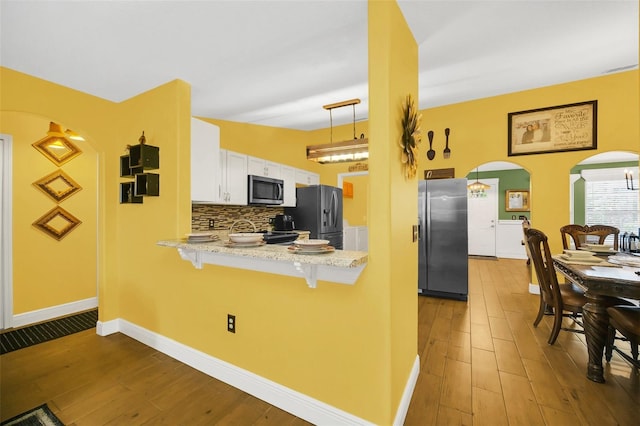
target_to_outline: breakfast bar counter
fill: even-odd
[[[346,284],[354,284],[368,261],[368,252],[337,250],[331,252],[316,254],[300,254],[293,251],[288,246],[275,244],[266,244],[255,247],[230,247],[222,241],[217,241],[198,243],[191,243],[183,240],[162,240],[157,242],[158,245],[177,249],[182,259],[189,261],[198,269],[202,269],[203,263],[304,278],[310,288],[316,288],[318,280]]]

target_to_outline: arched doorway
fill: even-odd
[[[490,186],[481,195],[469,193],[468,201],[469,255],[492,257],[517,258],[526,259],[526,254],[521,244],[522,236],[521,224],[523,216],[530,219],[527,196],[530,186],[530,174],[518,164],[507,162],[498,161],[481,164],[471,170],[467,176],[469,184],[479,181]],[[510,193],[524,197],[522,204],[509,203],[507,198]]]
[[[611,151],[592,156],[575,165],[570,171],[570,212],[569,223],[586,224],[607,224],[619,228],[621,232],[633,233],[637,235],[640,231],[638,228],[640,221],[638,206],[638,153]]]
[[[98,152],[87,142],[74,142],[80,154],[67,162],[59,165],[35,148],[32,143],[43,139],[50,127],[51,118],[20,112],[3,112],[3,131],[12,138],[11,155],[13,159],[11,173],[13,194],[20,193],[19,197],[13,197],[10,207],[13,221],[11,240],[3,233],[3,261],[12,265],[11,276],[7,277],[8,269],[3,268],[2,292],[4,328],[18,327],[94,308],[98,305],[98,210]],[[76,188],[70,196],[57,198],[51,194],[59,196],[72,187]],[[43,223],[57,232],[43,232]],[[73,218],[75,226],[68,227]]]

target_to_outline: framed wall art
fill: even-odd
[[[60,202],[74,194],[82,189],[82,187],[63,171],[59,169],[35,182],[32,184],[55,201]]]
[[[597,100],[510,113],[508,113],[508,156],[548,153],[569,151],[597,149]]]
[[[513,211],[517,212],[530,211],[530,196],[528,190],[506,190],[505,197],[505,204],[506,202],[505,211]]]

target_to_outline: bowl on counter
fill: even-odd
[[[259,242],[263,240],[263,233],[233,233],[228,235],[230,241],[236,243],[254,243]]]

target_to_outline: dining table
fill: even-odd
[[[624,266],[624,261],[616,263],[616,259],[624,259],[635,260],[630,255],[622,254],[618,256],[610,256],[606,266],[584,264],[568,261],[558,256],[553,257],[554,268],[569,280],[584,290],[588,301],[583,307],[583,320],[588,352],[587,378],[595,382],[601,383],[605,382],[603,371],[603,352],[607,340],[609,320],[606,308],[612,305],[612,297],[636,300],[640,300],[640,274],[640,257],[636,257],[637,261],[628,263],[635,266]]]

